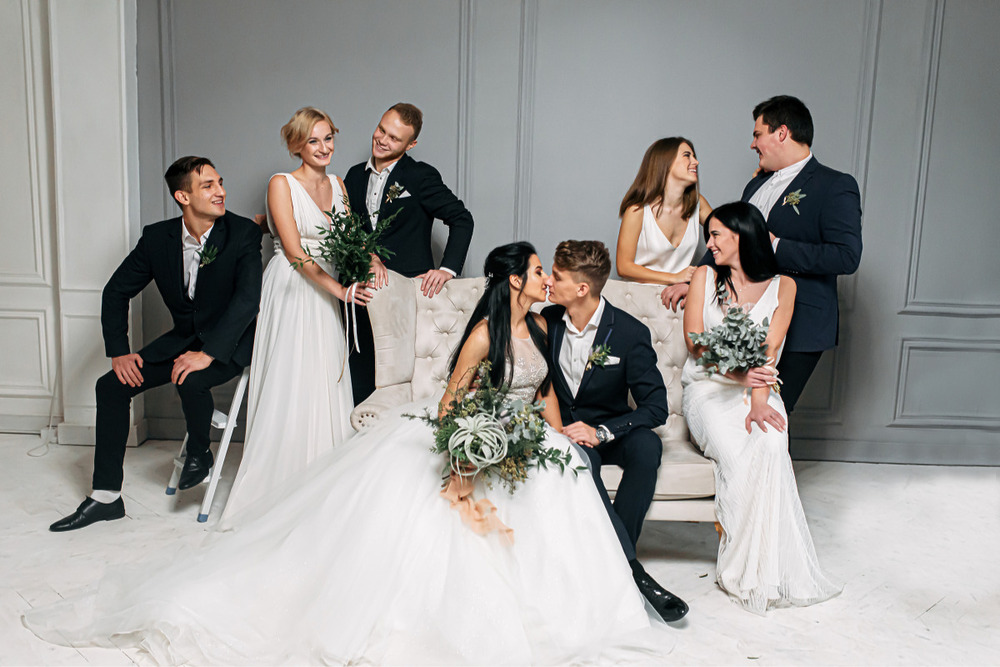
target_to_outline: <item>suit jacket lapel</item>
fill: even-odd
[[[613,308],[609,303],[605,302],[605,309],[596,332],[593,345],[591,349],[607,344],[613,331],[614,325],[614,315]],[[581,396],[583,392],[586,388],[595,370],[596,366],[592,365],[589,369],[585,370],[584,374],[577,392],[577,397]]]
[[[761,174],[751,180],[746,187],[743,194],[742,201],[748,202],[751,198],[767,181],[773,174]]]
[[[166,256],[168,269],[166,278],[173,284],[168,287],[173,289],[178,297],[186,300],[186,291],[184,287],[184,274],[181,227],[184,223],[182,217],[178,217],[172,220],[172,224],[168,226],[166,235],[167,239]]]
[[[782,205],[785,197],[789,193],[801,189],[809,180],[816,169],[818,164],[814,156],[810,159],[795,178],[793,179],[782,193],[772,209],[772,212]]]
[[[406,189],[406,180],[410,164],[414,161],[408,155],[404,154],[395,165],[389,175],[381,194],[380,192],[379,217],[381,219],[384,213],[384,209],[389,202],[387,200],[387,194],[391,186],[398,182],[400,186]]]
[[[216,258],[223,252],[226,242],[228,234],[225,214],[215,221],[211,232],[205,244],[206,249],[210,246],[216,249]],[[216,276],[214,263],[210,263],[206,265],[199,267],[195,288],[195,300],[202,294],[210,293],[212,285],[215,281]]]

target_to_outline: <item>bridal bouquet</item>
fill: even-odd
[[[564,472],[571,459],[570,453],[557,448],[544,446],[545,423],[540,413],[544,408],[544,402],[527,403],[519,399],[507,400],[506,389],[493,387],[489,378],[489,362],[482,362],[476,370],[477,384],[474,390],[463,391],[452,403],[448,412],[442,417],[427,415],[410,417],[422,420],[434,429],[435,441],[431,451],[447,456],[443,472],[446,480],[454,475],[464,479],[480,476],[488,482],[499,479],[512,495],[518,484],[527,478],[530,468],[554,465]]]
[[[697,345],[705,347],[703,354],[697,361],[711,375],[716,372],[724,374],[729,371],[746,372],[752,368],[765,366],[771,361],[767,354],[766,338],[769,324],[766,317],[759,326],[754,322],[747,311],[742,308],[733,306],[724,287],[719,290],[719,297],[723,304],[728,306],[722,323],[705,332],[689,334],[690,339]],[[780,391],[776,383],[773,388]]]
[[[393,254],[381,244],[380,240],[385,231],[402,209],[384,218],[379,218],[373,230],[361,219],[360,215],[347,208],[346,212],[328,211],[324,212],[331,220],[331,228],[319,227],[320,247],[317,255],[313,255],[309,248],[303,248],[308,256],[300,259],[292,264],[297,267],[314,260],[318,257],[337,267],[340,275],[340,282],[344,285],[367,283],[373,276],[371,269],[371,254],[389,258]],[[345,207],[349,206],[346,194],[343,199]]]

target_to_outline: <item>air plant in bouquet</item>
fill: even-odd
[[[705,348],[701,356],[697,361],[711,375],[717,372],[723,374],[731,371],[746,372],[752,368],[768,366],[773,360],[768,357],[766,341],[769,323],[766,317],[759,325],[752,320],[748,311],[743,308],[732,304],[727,288],[723,285],[717,288],[717,297],[724,307],[725,313],[722,323],[704,332],[688,334],[694,344]],[[772,389],[780,394],[780,381],[776,377]]]
[[[526,402],[520,399],[508,399],[506,387],[494,387],[490,381],[488,361],[483,361],[473,370],[474,378],[468,390],[461,390],[442,415],[409,416],[423,421],[434,429],[435,441],[431,451],[446,455],[443,475],[446,481],[453,474],[463,478],[481,477],[488,485],[498,479],[512,495],[518,484],[528,478],[530,468],[554,465],[564,472],[571,461],[570,453],[557,448],[544,446],[545,422],[541,415],[545,402]],[[575,473],[584,467],[569,468]]]

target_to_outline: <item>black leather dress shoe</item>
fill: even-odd
[[[107,521],[119,519],[125,517],[125,509],[122,497],[111,503],[101,503],[87,497],[74,513],[50,525],[49,529],[53,532],[61,532],[73,530],[88,526],[98,521]]]
[[[689,609],[685,602],[662,587],[646,572],[636,559],[628,562],[632,568],[634,581],[640,591],[663,620],[669,622],[676,621],[684,617]]]
[[[187,455],[178,484],[178,488],[181,490],[189,489],[201,483],[208,475],[214,460],[213,456],[210,450],[203,454],[197,455]]]

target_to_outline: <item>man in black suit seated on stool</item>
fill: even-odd
[[[636,546],[646,513],[652,501],[662,454],[662,442],[652,429],[665,423],[668,415],[666,391],[648,328],[632,316],[608,303],[600,294],[610,274],[611,262],[607,248],[600,241],[565,241],[558,244],[547,286],[552,304],[541,312],[548,324],[549,351],[554,385],[565,433],[588,456],[593,477],[631,567],[637,587],[666,622],[680,619],[689,611],[686,604],[650,578],[637,559]],[[623,473],[613,505],[600,475],[602,464],[621,466]],[[629,407],[628,398],[630,391],[636,407]]]
[[[164,175],[169,189],[182,211],[182,216],[146,226],[137,244],[114,273],[103,290],[101,317],[106,353],[112,360],[112,370],[97,380],[96,442],[92,494],[70,515],[50,525],[50,530],[57,532],[79,529],[96,522],[123,518],[126,513],[121,495],[124,459],[129,426],[129,409],[132,397],[151,388],[173,382],[180,397],[188,432],[187,455],[178,487],[188,489],[204,480],[214,460],[209,448],[211,420],[214,406],[210,389],[237,376],[250,361],[261,292],[262,268],[260,247],[261,229],[254,222],[226,211],[222,179],[208,158],[189,156],[176,160]],[[129,302],[153,280],[173,319],[173,328],[135,353],[130,352],[127,334]]]
[[[431,165],[413,160],[406,153],[415,146],[422,126],[422,112],[412,104],[398,103],[383,114],[373,134],[371,159],[351,167],[344,180],[352,210],[373,226],[378,219],[399,212],[384,234],[382,242],[392,256],[374,258],[375,288],[381,287],[385,280],[385,267],[408,277],[420,277],[424,296],[434,297],[446,282],[461,273],[471,240],[474,225],[471,213],[443,182],[440,173]],[[351,352],[350,359],[352,384],[355,404],[359,404],[375,390],[374,346],[367,311],[361,308],[357,311],[359,353]],[[450,229],[440,268],[435,268],[431,245],[432,228],[435,219],[440,219]]]

